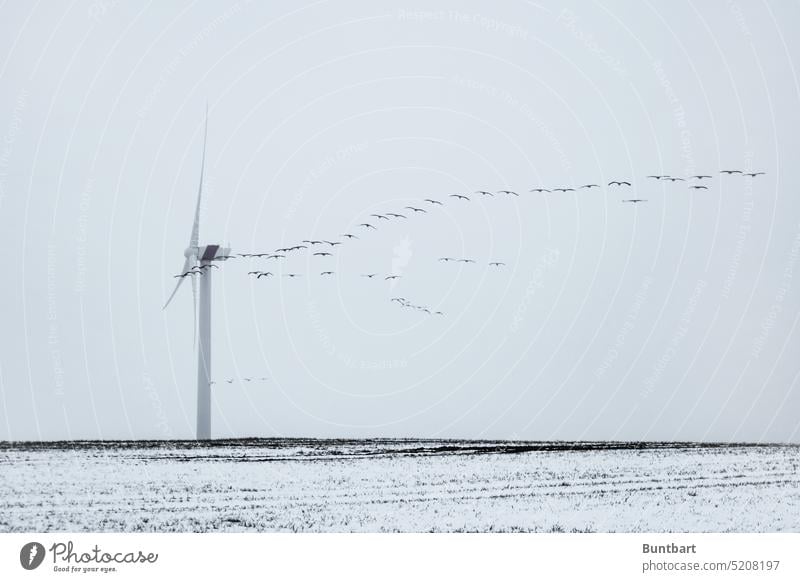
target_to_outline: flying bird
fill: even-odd
[[[443,203],[437,200],[427,198],[423,200],[432,204],[441,205],[443,205]]]
[[[370,278],[370,279],[375,277],[378,274],[373,273],[371,274],[366,274],[360,275],[363,277]]]
[[[335,273],[332,271],[324,271],[319,274],[323,276],[328,275],[332,275]]]
[[[362,223],[358,226],[366,227],[364,228],[370,229],[368,228],[376,229],[376,227],[368,223]]]
[[[505,264],[504,262],[500,262],[494,261],[496,262],[490,262],[489,265],[491,266],[495,266],[499,267],[501,266],[505,266]]]
[[[738,170],[723,170],[719,173],[731,175],[734,174],[742,174],[742,171]]]
[[[519,194],[513,191],[505,190],[500,190],[499,193],[503,193],[509,195],[519,196]]]
[[[396,213],[387,213],[387,216],[391,216],[395,218],[401,218],[406,219],[408,218],[404,215]]]
[[[266,277],[273,276],[273,273],[271,272],[262,272],[257,275],[257,279],[259,279],[262,277]]]
[[[674,182],[677,181],[685,181],[683,178],[666,176],[662,180]]]
[[[660,175],[648,175],[647,178],[652,179],[654,179],[658,180],[666,177],[668,176]]]
[[[634,203],[634,204],[642,202],[646,202],[649,200],[643,199],[629,199],[627,200],[622,200],[623,203]]]
[[[535,189],[531,189],[530,192],[550,192],[550,190],[545,188],[533,188]]]
[[[400,275],[390,275],[385,277],[385,280],[392,280],[400,278]]]
[[[626,185],[624,186],[631,186],[631,183],[626,181],[612,181],[608,183],[609,186],[613,185],[620,186]]]
[[[312,256],[332,256],[332,253],[326,252],[317,252],[312,254],[314,255]]]
[[[480,190],[475,192],[478,194],[479,194],[487,196],[494,196],[494,194],[492,192]]]
[[[285,276],[291,278],[300,277],[301,275],[293,273],[290,273],[285,275]]]
[[[690,178],[695,179],[701,180],[704,179],[709,179],[713,177],[709,175],[692,175],[694,176],[690,176]]]
[[[444,315],[443,312],[439,311],[437,311],[433,314],[438,315]]]
[[[573,192],[576,191],[572,188],[556,188],[552,190],[556,192]]]
[[[404,208],[416,212],[421,212],[426,213],[427,211],[423,209],[409,206],[408,206]]]
[[[467,263],[475,263],[476,261],[472,259],[462,259],[464,258],[460,259],[459,258],[458,262]]]
[[[707,190],[708,188],[707,186],[701,185],[692,185],[688,188],[693,189],[703,189]]]
[[[369,216],[375,217],[379,219],[383,219],[388,220],[387,216],[382,215],[378,214],[372,214]]]
[[[755,177],[759,175],[763,175],[766,173],[764,172],[753,172],[751,173],[744,173],[743,175],[751,177]]]
[[[582,189],[586,189],[597,188],[600,186],[596,184],[587,184],[580,187]]]
[[[267,259],[274,259],[285,258],[286,256],[287,255],[279,254],[275,254],[271,255],[265,255]]]
[[[451,194],[450,197],[454,197],[458,199],[461,199],[469,201],[470,199],[470,198],[464,195],[460,194]]]
[[[337,245],[341,245],[343,243],[336,241],[327,241],[323,241],[328,244],[332,247]]]
[[[340,236],[342,236],[349,239],[355,239],[359,238],[355,235],[347,233],[345,233]]]
[[[456,259],[448,257],[447,257],[443,257],[439,259],[439,261],[450,262],[448,261],[453,261]]]

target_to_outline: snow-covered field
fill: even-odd
[[[604,443],[551,443],[393,440],[325,441],[280,439],[213,442],[207,445],[185,442],[72,443],[45,444],[0,443],[0,532],[41,531],[486,531],[593,532],[668,531],[800,531],[800,448],[796,446],[717,446]]]

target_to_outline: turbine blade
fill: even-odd
[[[203,147],[201,163],[200,181],[198,190],[198,194],[194,219],[189,246],[192,247],[197,247],[199,244],[199,230],[200,214],[204,173],[204,168],[206,149],[208,122],[208,105],[206,105],[206,113],[204,133]]]
[[[177,292],[179,288],[184,280],[184,278],[180,278],[168,299],[162,309],[166,309]],[[191,257],[186,257],[181,273],[182,274],[187,272],[191,267]]]

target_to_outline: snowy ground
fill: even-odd
[[[771,532],[800,531],[800,446],[716,446],[603,443],[529,443],[450,441],[374,441],[249,440],[217,442],[209,445],[155,442],[28,444],[0,443],[0,532],[43,531],[510,531],[649,531]]]

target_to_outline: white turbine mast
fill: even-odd
[[[212,263],[230,255],[230,249],[215,244],[199,245],[199,229],[208,123],[208,107],[206,107],[206,114],[199,188],[193,224],[188,247],[184,251],[185,259],[181,275],[195,270],[197,274],[186,275],[191,279],[193,299],[193,318],[196,341],[198,336],[197,403],[196,440],[211,440],[211,291]],[[164,305],[165,310],[187,276],[178,279],[176,286]],[[199,278],[199,303],[197,296]]]

